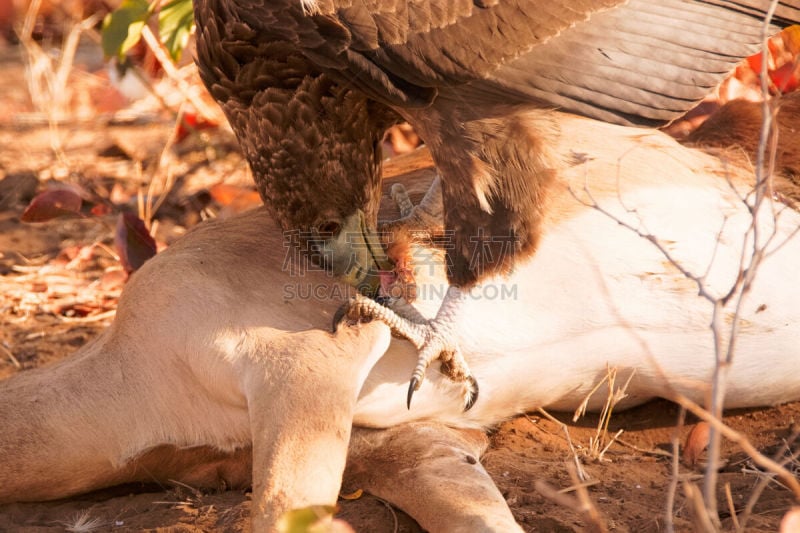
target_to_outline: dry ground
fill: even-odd
[[[125,118],[109,112],[84,121],[68,119],[54,132],[31,107],[23,80],[24,70],[18,48],[0,49],[0,249],[0,378],[52,363],[81,346],[109,324],[121,285],[118,263],[111,254],[113,213],[96,220],[66,220],[33,225],[19,223],[19,216],[31,195],[52,180],[80,186],[87,198],[136,209],[136,193],[158,159],[174,125],[171,116],[156,112]],[[0,531],[62,531],[82,519],[102,531],[246,531],[249,494],[245,492],[200,493],[190,487],[134,485],[114,488],[62,501],[0,506]],[[638,532],[663,531],[666,499],[671,476],[671,440],[676,433],[683,443],[695,420],[676,430],[677,407],[661,401],[611,417],[610,431],[624,430],[618,442],[610,446],[603,461],[582,459],[590,479],[587,493],[610,530]],[[491,436],[492,445],[483,460],[524,528],[529,531],[580,531],[586,526],[574,510],[543,497],[534,485],[541,480],[560,490],[573,485],[568,466],[574,457],[560,426],[536,413],[501,424]],[[191,137],[168,152],[158,176],[170,169],[176,181],[158,216],[157,240],[167,245],[201,217],[202,210],[226,213],[237,205],[214,184],[232,184],[223,192],[247,195],[248,174],[229,134],[215,130],[200,139]],[[757,471],[746,455],[730,443],[724,445],[720,487],[729,487],[733,509],[740,513],[762,489],[747,522],[747,531],[776,531],[781,518],[792,503],[789,491]],[[777,453],[794,430],[800,416],[800,403],[773,408],[729,413],[725,423],[747,435],[759,449],[771,455]],[[419,531],[414,521],[387,504],[366,495],[358,499],[340,501],[341,515],[359,531]],[[569,414],[556,414],[567,426],[579,458],[595,433],[596,417],[590,416],[572,424]],[[677,531],[691,530],[691,513],[681,484],[676,494],[675,523]],[[680,480],[697,480],[702,470],[680,466]],[[722,504],[725,529],[732,530],[730,506]]]

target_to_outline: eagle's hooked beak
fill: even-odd
[[[368,225],[364,214],[360,209],[342,221],[341,226],[337,234],[321,239],[320,245],[317,251],[323,256],[323,261],[330,270],[348,284],[356,288],[364,295],[373,298],[377,296],[380,288],[380,272],[392,271],[394,267],[386,255],[378,237],[377,231]]]

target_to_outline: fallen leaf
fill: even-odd
[[[65,187],[58,187],[43,192],[34,197],[23,213],[20,218],[23,222],[42,222],[65,216],[74,216],[79,214],[82,202],[80,195],[72,189]]]
[[[193,110],[189,110],[184,113],[181,122],[177,125],[176,142],[180,142],[190,135],[191,132],[198,132],[207,129],[215,128],[219,126],[218,122],[208,117],[206,117]]]
[[[92,215],[97,216],[103,216],[111,213],[111,209],[108,205],[104,204],[95,204],[90,211]]]
[[[214,201],[221,206],[226,208],[229,213],[238,213],[262,205],[262,201],[257,191],[249,187],[241,187],[223,183],[220,183],[213,186],[209,189],[209,193]]]
[[[333,515],[338,510],[336,506],[324,505],[313,505],[308,507],[292,510],[285,513],[280,519],[278,524],[277,531],[281,533],[352,533],[354,530],[344,521],[337,519],[333,519]]]
[[[339,497],[345,500],[356,500],[360,498],[363,494],[363,490],[362,489],[358,489],[353,492],[348,494],[339,494]]]
[[[157,249],[156,243],[147,230],[143,221],[133,213],[125,212],[119,214],[115,236],[115,247],[121,263],[126,272],[130,273],[140,268],[145,261],[156,255]]]
[[[687,437],[684,447],[683,456],[684,463],[689,466],[694,467],[698,464],[700,457],[709,443],[710,426],[707,422],[701,421],[694,426]]]
[[[109,291],[121,288],[124,284],[128,277],[127,273],[123,270],[117,269],[108,269],[102,274],[100,281],[100,288],[105,291]]]
[[[31,284],[30,291],[32,292],[39,293],[46,292],[48,289],[48,284],[45,282],[40,281],[36,281]]]

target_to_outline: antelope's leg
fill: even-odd
[[[411,516],[425,529],[431,532],[506,532],[523,531],[514,519],[501,493],[479,461],[479,457],[489,444],[484,432],[477,430],[460,430],[429,422],[417,422],[380,430],[354,428],[345,476],[346,488],[361,488],[395,505]]]
[[[357,396],[369,371],[388,346],[390,336],[387,328],[378,322],[353,328],[344,328],[334,335],[318,330],[289,334],[271,341],[263,358],[256,355],[247,366],[244,387],[247,398],[253,442],[253,493],[252,521],[253,531],[275,531],[278,522],[285,511],[315,505],[335,505],[341,485]]]

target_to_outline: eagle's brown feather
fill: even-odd
[[[529,112],[553,105],[617,123],[657,124],[681,115],[733,68],[737,59],[760,47],[766,1],[758,0],[558,0],[504,0],[480,2],[469,0],[317,0],[195,0],[198,31],[198,59],[203,79],[226,112],[250,162],[261,193],[284,229],[308,229],[327,217],[344,217],[360,208],[374,224],[380,161],[379,143],[385,127],[402,116],[418,130],[430,149],[442,177],[446,228],[452,235],[448,250],[451,283],[468,287],[486,275],[509,270],[516,259],[535,251],[541,212],[551,171],[545,154],[551,125],[543,115]],[[780,1],[774,22],[781,24],[800,20],[800,0]]]

